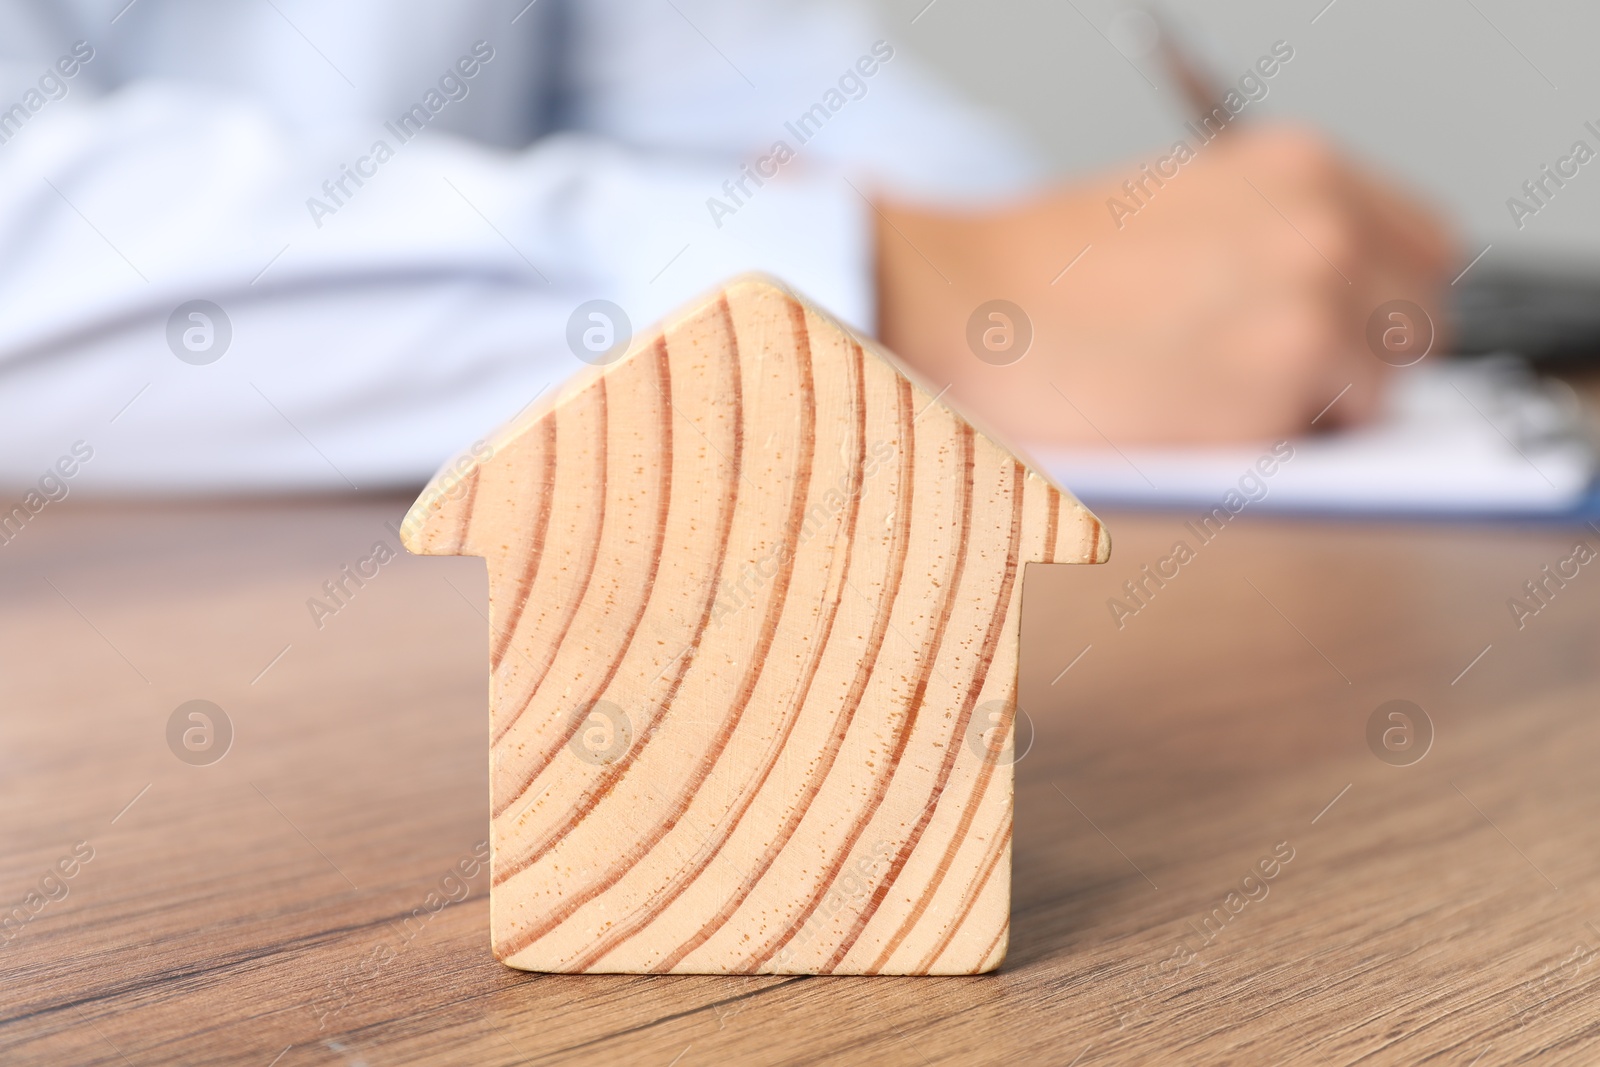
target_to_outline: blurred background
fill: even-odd
[[[1270,115],[1312,121],[1364,158],[1380,164],[1441,204],[1463,229],[1472,255],[1493,242],[1495,259],[1538,264],[1557,256],[1591,268],[1600,266],[1600,182],[1575,181],[1560,193],[1559,209],[1516,228],[1504,202],[1526,180],[1585,133],[1584,121],[1600,121],[1600,72],[1587,57],[1588,44],[1600,30],[1600,10],[1573,0],[1516,5],[1486,0],[1426,0],[1400,5],[1354,0],[1210,1],[1164,4],[1163,11],[1221,79],[1244,70],[1272,40],[1288,39],[1297,51],[1292,77],[1276,78],[1260,109]],[[906,36],[909,46],[973,96],[1016,118],[1058,171],[1069,172],[1112,166],[1129,157],[1146,155],[1180,134],[1185,116],[1157,57],[1141,54],[1136,7],[1103,0],[1016,0],[980,5],[920,0],[882,0],[884,18],[917,19]]]
[[[921,0],[878,0],[884,20],[906,24],[909,49],[970,95],[1015,122],[1059,176],[1109,171],[1123,175],[1185,133],[1185,98],[1159,48],[1150,13],[1195,63],[1220,84],[1239,76],[1273,40],[1291,42],[1296,60],[1250,108],[1251,121],[1277,119],[1311,123],[1356,157],[1405,184],[1449,217],[1463,248],[1448,298],[1456,349],[1490,357],[1456,381],[1480,411],[1418,374],[1393,381],[1391,420],[1377,431],[1334,442],[1314,441],[1269,508],[1418,514],[1592,513],[1597,360],[1600,356],[1600,181],[1586,181],[1586,166],[1520,226],[1508,198],[1530,203],[1522,186],[1581,140],[1599,148],[1600,70],[1585,59],[1585,43],[1600,32],[1600,10],[1573,1],[1512,5],[1483,0],[1389,5],[1352,0],[1170,2],[1145,6],[1104,0],[1022,0],[980,5]],[[1118,454],[1059,456],[1061,475],[1084,497],[1101,503],[1200,502],[1221,492],[1249,455],[1191,450],[1134,455],[1153,485]],[[1543,376],[1536,384],[1524,374],[1530,362]]]
[[[93,452],[55,492],[214,493],[413,488],[450,456],[585,366],[619,358],[637,333],[725,277],[751,268],[771,272],[907,359],[926,385],[1044,466],[1093,505],[1213,502],[1274,441],[1297,440],[1296,460],[1259,503],[1262,508],[1432,514],[1587,514],[1595,468],[1589,382],[1600,339],[1600,146],[1599,75],[1585,53],[1600,15],[1572,1],[1518,7],[1494,0],[1388,6],[1362,0],[1138,4],[884,0],[867,7],[812,2],[477,0],[448,9],[292,0],[221,9],[191,0],[0,1],[0,394],[0,482],[24,491],[76,449]],[[1181,138],[1200,153],[1146,201],[1129,184]],[[1253,86],[1215,147],[1193,124],[1244,78]],[[997,298],[1025,320],[1015,350],[978,352]],[[1294,57],[1257,77],[1270,54]]]

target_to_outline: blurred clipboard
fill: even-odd
[[[1383,414],[1370,425],[1334,434],[1293,439],[1291,458],[1268,463],[1274,473],[1262,477],[1257,461],[1271,453],[1272,444],[1223,448],[1031,449],[1043,468],[1090,506],[1211,507],[1232,491],[1248,498],[1250,511],[1443,516],[1563,515],[1584,511],[1596,470],[1596,453],[1581,400],[1568,386],[1535,377],[1521,358],[1499,355],[1451,361],[1432,361],[1396,372]]]

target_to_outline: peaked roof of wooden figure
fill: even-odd
[[[556,971],[970,973],[994,968],[1004,954],[1009,891],[1010,765],[965,740],[996,723],[1008,731],[1015,694],[1022,563],[1104,561],[1110,540],[1095,516],[918,386],[893,357],[765,277],[745,276],[691,305],[608,366],[591,368],[442,471],[408,513],[401,534],[413,553],[484,556],[491,580],[493,940],[497,956],[516,967]],[[846,880],[869,888],[846,908],[827,908]]]

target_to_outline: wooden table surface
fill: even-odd
[[[1000,973],[975,978],[563,977],[509,971],[488,952],[486,876],[472,860],[487,827],[485,576],[481,560],[400,557],[318,624],[306,602],[392,533],[402,498],[228,503],[52,504],[0,553],[0,1063],[331,1065],[458,1063],[800,1064],[1421,1063],[1472,1065],[1600,1062],[1600,718],[1596,714],[1600,563],[1583,567],[1519,628],[1507,600],[1598,533],[1589,527],[1419,526],[1277,519],[1245,512],[1118,628],[1105,601],[1185,535],[1183,515],[1111,515],[1113,561],[1101,568],[1037,568],[1027,577],[1022,696],[1036,739],[1017,765],[1012,951]],[[1390,699],[1412,700],[1433,726],[1431,749],[1412,765],[1368,743],[1368,718]],[[189,763],[167,741],[174,709],[195,698],[215,702],[233,729],[225,756],[195,735]]]

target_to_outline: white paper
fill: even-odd
[[[1358,429],[1290,440],[1293,454],[1286,460],[1272,454],[1273,443],[1225,448],[1028,449],[1044,470],[1090,505],[1214,505],[1232,490],[1250,500],[1250,510],[1319,510],[1394,513],[1558,513],[1575,507],[1584,497],[1596,471],[1596,452],[1586,433],[1581,406],[1568,389],[1535,379],[1518,359],[1500,356],[1468,361],[1433,361],[1396,371],[1381,419]]]

